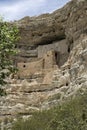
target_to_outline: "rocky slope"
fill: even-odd
[[[67,100],[73,97],[78,94],[83,94],[87,87],[87,0],[73,0],[62,8],[56,11],[51,14],[44,14],[37,17],[26,17],[14,23],[19,27],[21,39],[17,44],[17,46],[21,51],[15,59],[15,64],[19,67],[19,71],[16,77],[14,75],[13,79],[8,78],[8,85],[6,86],[7,96],[0,98],[0,118],[14,118],[17,116],[22,116],[24,119],[31,116],[32,112],[44,109],[49,109],[50,107]]]

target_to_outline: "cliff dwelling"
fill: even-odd
[[[66,40],[62,40],[60,41],[54,42],[50,44],[44,45],[39,45],[35,48],[29,50],[29,48],[26,50],[22,50],[23,54],[22,52],[21,58],[22,58],[21,60],[17,62],[17,65],[19,69],[19,77],[28,77],[28,76],[41,71],[46,71],[44,70],[48,71],[54,69],[56,67],[61,67],[67,60],[69,54],[68,50],[68,46],[67,45]],[[31,59],[32,57],[32,61]]]
[[[37,116],[36,112],[41,112],[41,114],[42,115],[46,116],[47,113],[48,117],[51,111],[52,115],[51,118],[57,114],[52,112],[58,105],[58,110],[62,108],[69,108],[70,106],[73,108],[72,111],[77,114],[75,116],[75,118],[70,117],[71,122],[66,119],[69,110],[71,111],[71,108],[67,110],[67,113],[61,121],[67,125],[67,129],[71,129],[71,125],[74,124],[72,129],[79,128],[86,130],[87,128],[87,117],[83,120],[81,119],[84,111],[86,116],[87,116],[87,104],[84,110],[85,101],[82,108],[82,104],[83,100],[82,100],[80,105],[82,109],[78,111],[77,110],[77,106],[75,107],[75,104],[76,104],[80,103],[78,99],[87,98],[87,39],[87,0],[72,0],[71,2],[61,9],[56,10],[51,14],[45,14],[43,18],[43,16],[27,17],[20,20],[14,22],[19,29],[20,33],[20,38],[16,46],[20,51],[14,59],[15,64],[18,68],[17,75],[13,74],[7,76],[6,80],[7,84],[1,85],[5,90],[6,94],[0,96],[0,122],[2,126],[3,124],[4,129],[14,129],[18,128],[18,130],[22,128],[21,124],[23,121],[19,122],[22,118],[26,126],[22,124],[23,128],[28,129],[28,121],[35,121],[36,125],[34,128],[30,126],[29,129],[33,130],[36,128],[42,130],[54,128],[52,129],[62,129],[58,121],[56,127],[51,127],[53,122],[53,118],[47,124],[47,128],[38,128],[43,126],[44,117],[42,123],[42,125],[38,125],[38,119],[36,122],[33,118],[34,114],[37,120]],[[14,125],[12,124],[17,124],[17,127],[8,127]],[[77,123],[74,122],[77,116]],[[63,107],[69,103],[68,107]],[[74,108],[70,104],[74,103]],[[42,114],[43,110],[47,112]],[[70,125],[65,121],[69,121]],[[7,71],[7,68],[2,70]],[[73,109],[76,108],[76,112]],[[64,110],[60,112],[65,112]],[[34,120],[29,120],[32,118]],[[1,69],[1,73],[3,72]],[[77,100],[75,98],[77,96]],[[52,108],[50,112],[50,108]],[[18,122],[16,122],[18,118]],[[46,123],[46,119],[44,123]],[[81,114],[78,113],[82,112]],[[73,101],[77,102],[75,103]],[[41,117],[42,120],[42,116]]]

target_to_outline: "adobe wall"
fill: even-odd
[[[25,77],[29,75],[34,74],[36,72],[40,71],[42,69],[43,65],[43,59],[38,60],[40,61],[30,62],[25,63],[21,62],[17,63],[17,65],[19,69],[18,75],[21,77]]]
[[[53,68],[54,66],[55,64],[56,66],[55,56],[55,52],[53,51],[48,51],[43,57],[43,68],[46,69]]]
[[[23,63],[25,62],[19,62],[17,65],[19,69],[18,75],[20,76],[18,77],[26,77],[33,74],[37,72],[39,72],[43,70],[48,71],[50,69],[54,68],[54,67],[56,64],[55,58],[55,54],[54,51],[49,51],[42,57],[44,58],[38,59],[38,61],[33,62],[29,62]]]
[[[46,52],[53,51],[55,52],[57,56],[56,57],[56,63],[58,66],[62,66],[67,60],[69,54],[68,49],[68,45],[66,41],[67,40],[62,40],[60,41],[51,43],[53,44],[44,45],[40,45],[38,48],[38,58],[40,58],[44,56],[46,54],[48,53]]]
[[[44,56],[48,51],[53,50],[59,52],[61,52],[61,54],[67,53],[68,47],[67,42],[66,44],[66,40],[62,40],[60,41],[51,43],[53,44],[42,45],[38,46],[38,58],[40,58]]]

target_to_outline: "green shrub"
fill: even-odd
[[[13,126],[13,130],[87,130],[87,94],[85,93],[84,95],[80,96],[77,97],[56,107],[52,108],[49,110],[45,110],[41,112],[34,113],[32,117],[26,121],[21,120],[23,119],[17,121]]]

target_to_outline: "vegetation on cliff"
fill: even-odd
[[[16,47],[15,49],[15,44],[18,39],[18,30],[16,26],[8,24],[7,22],[3,22],[2,17],[0,20],[0,95],[4,94],[3,93],[3,89],[1,88],[6,82],[5,83],[5,78],[12,72],[13,72],[15,68],[13,66],[13,62],[12,58],[17,52]]]
[[[25,121],[24,121],[21,119],[19,119],[15,124],[14,123],[13,130],[25,130],[23,129],[30,130],[87,130],[87,93],[84,94],[76,97],[77,98],[71,99],[71,100],[56,107],[52,108],[49,110],[45,110],[41,112],[36,113],[35,112],[31,118]]]

